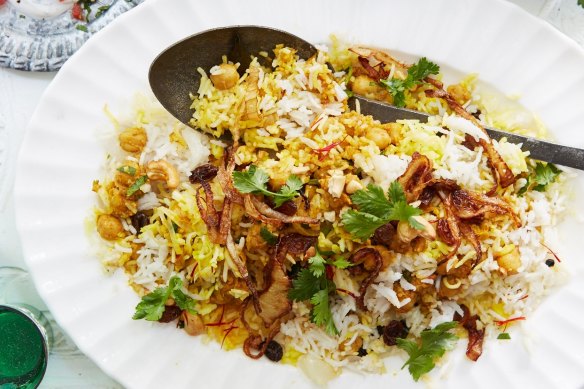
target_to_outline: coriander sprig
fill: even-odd
[[[421,376],[431,371],[435,366],[435,361],[443,355],[447,349],[451,348],[458,337],[449,331],[456,327],[458,323],[453,321],[440,324],[431,329],[422,331],[420,335],[420,344],[412,340],[396,338],[396,345],[408,353],[409,358],[402,367],[402,369],[407,366],[410,373],[416,382]]]
[[[359,190],[351,196],[352,201],[359,209],[358,211],[351,209],[342,215],[342,221],[345,229],[357,238],[364,240],[369,238],[380,227],[391,221],[405,221],[409,222],[411,226],[417,229],[421,229],[424,227],[413,217],[419,215],[423,212],[419,208],[408,205],[402,186],[399,182],[393,181],[390,186],[386,197],[381,187],[373,184],[369,184],[366,190]]]
[[[419,61],[408,69],[408,74],[404,80],[398,79],[390,79],[380,80],[380,84],[386,87],[393,97],[393,104],[400,107],[405,107],[405,91],[410,89],[417,85],[422,84],[424,79],[430,75],[438,74],[440,69],[438,65],[430,61],[425,57],[422,57]]]
[[[532,172],[527,178],[527,182],[523,187],[519,189],[518,194],[521,196],[526,193],[529,189],[537,191],[542,192],[546,190],[548,185],[554,182],[557,178],[562,172],[559,168],[557,168],[554,164],[550,163],[545,164],[540,162],[537,162],[535,167]]]
[[[321,253],[317,250],[314,256],[308,260],[309,266],[300,271],[291,288],[288,295],[291,300],[298,301],[302,301],[309,300],[313,306],[311,313],[311,318],[312,322],[319,326],[324,327],[326,332],[331,335],[337,335],[339,332],[334,323],[330,306],[329,296],[336,291],[336,287],[333,281],[327,278],[326,271],[326,266],[332,266],[343,269],[352,266],[352,263],[343,258],[338,258],[334,260],[324,258]]]
[[[291,174],[285,183],[278,192],[272,192],[267,189],[267,182],[270,180],[268,174],[254,165],[250,165],[247,171],[234,171],[232,175],[234,187],[241,193],[263,194],[272,198],[273,198],[276,207],[278,207],[287,201],[291,200],[299,195],[298,191],[302,188],[303,184],[299,177]]]
[[[169,281],[168,287],[160,287],[142,297],[140,303],[136,306],[136,310],[133,316],[134,320],[144,319],[150,321],[158,321],[162,316],[165,310],[165,304],[168,299],[172,297],[177,305],[182,310],[186,310],[192,313],[196,313],[195,306],[195,300],[185,294],[182,290],[182,282],[181,278],[177,276],[173,276]]]

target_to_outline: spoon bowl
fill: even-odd
[[[195,94],[199,88],[201,76],[196,69],[201,68],[208,72],[211,67],[222,63],[222,56],[227,54],[227,59],[234,63],[240,63],[239,69],[240,73],[249,67],[251,56],[263,51],[270,53],[276,45],[281,44],[296,49],[300,58],[308,58],[317,53],[317,49],[310,43],[292,34],[279,30],[267,27],[255,26],[232,26],[207,30],[188,37],[172,45],[159,54],[150,66],[149,75],[149,82],[152,90],[164,108],[187,126],[192,116],[190,93]],[[265,57],[258,56],[261,61]]]

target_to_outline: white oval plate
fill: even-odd
[[[92,257],[83,222],[95,200],[90,188],[105,154],[97,143],[95,129],[107,123],[102,111],[105,102],[114,108],[140,90],[147,88],[147,70],[155,55],[175,41],[207,28],[236,24],[260,24],[287,30],[313,42],[325,42],[331,32],[353,41],[425,57],[465,73],[479,71],[481,78],[507,93],[522,93],[522,103],[539,114],[561,143],[584,147],[584,52],[546,24],[503,1],[465,0],[356,1],[338,0],[331,2],[308,0],[277,2],[266,0],[229,1],[150,0],[103,29],[67,62],[46,92],[31,121],[20,156],[15,190],[17,221],[28,266],[40,293],[58,321],[82,350],[106,372],[126,386],[136,388],[186,388],[309,387],[313,386],[295,367],[247,359],[241,351],[224,352],[215,344],[205,344],[170,326],[130,320],[138,298],[121,277],[106,277],[97,258]],[[573,218],[562,225],[560,254],[573,275],[570,282],[546,301],[524,325],[530,337],[513,336],[511,341],[488,340],[482,358],[474,364],[465,359],[462,341],[445,365],[435,371],[436,387],[461,388],[576,388],[584,386],[584,266],[580,262],[582,226]],[[399,361],[392,361],[386,375],[361,375],[346,372],[330,384],[332,388],[423,387],[422,381],[416,385],[406,371],[399,371]],[[579,174],[570,214],[581,214],[584,209],[584,177]]]

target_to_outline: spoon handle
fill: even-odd
[[[530,152],[530,158],[577,169],[584,170],[584,149],[561,145],[531,137],[515,134],[492,128],[487,127],[486,130],[491,138],[498,140],[504,137],[511,143],[521,144],[522,150]],[[363,114],[371,115],[376,119],[385,122],[389,122],[406,119],[414,119],[422,121],[426,121],[430,115],[422,112],[397,107],[358,96],[360,112]],[[357,98],[349,98],[349,107],[355,110]]]

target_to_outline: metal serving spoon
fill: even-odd
[[[292,34],[272,28],[256,26],[233,26],[208,30],[191,36],[176,43],[165,50],[154,60],[149,71],[149,81],[154,94],[164,107],[179,120],[188,125],[192,115],[190,94],[198,90],[200,82],[200,74],[196,71],[199,67],[207,71],[212,67],[222,62],[222,56],[226,55],[229,60],[235,63],[240,62],[239,70],[242,74],[251,62],[251,55],[257,55],[262,51],[269,52],[279,43],[296,49],[300,58],[308,58],[317,53],[317,49],[310,43]],[[495,129],[487,128],[489,135],[496,140],[505,137],[512,143],[522,143],[522,149],[530,152],[530,158],[578,169],[584,170],[584,149],[564,146],[530,137],[510,133]],[[379,120],[386,122],[402,119],[418,119],[424,122],[429,115],[421,112],[400,108],[363,98],[358,96],[361,112],[372,116]],[[349,105],[355,108],[355,98],[350,98]],[[265,59],[258,55],[259,62]]]

